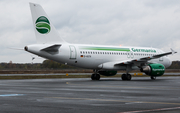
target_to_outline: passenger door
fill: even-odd
[[[76,57],[77,55],[75,46],[71,45],[69,46],[70,48],[70,59],[76,59]]]

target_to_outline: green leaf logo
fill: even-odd
[[[35,25],[36,23],[36,29],[39,33],[44,34],[45,34],[49,33],[51,29],[49,20],[44,16],[42,16],[37,19]]]

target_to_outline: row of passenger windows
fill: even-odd
[[[88,51],[80,51],[80,54],[104,54],[117,55],[130,55],[133,53],[121,52],[102,52]],[[157,54],[146,54],[138,53],[134,53],[134,55],[143,56],[152,56]]]

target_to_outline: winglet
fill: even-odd
[[[171,48],[170,47],[172,54],[172,55],[178,52],[175,51]]]

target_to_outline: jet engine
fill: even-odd
[[[141,72],[143,72],[147,75],[152,76],[162,76],[164,74],[165,70],[165,69],[164,65],[160,64],[149,64],[149,65],[142,68],[141,67]]]

